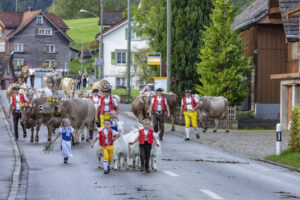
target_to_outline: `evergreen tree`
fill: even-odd
[[[239,35],[238,31],[231,29],[231,25],[234,21],[236,13],[236,9],[233,5],[229,3],[229,0],[215,0],[214,7],[211,16],[211,22],[208,28],[204,32],[204,46],[201,48],[199,57],[201,62],[197,64],[197,71],[200,76],[200,80],[201,84],[197,86],[197,90],[201,96],[223,96],[227,98],[230,105],[239,105],[247,97],[249,90],[250,77],[252,69],[250,67],[250,59],[243,57],[244,49],[243,43]]]
[[[172,60],[172,90],[178,94],[182,94],[186,88],[194,89],[194,85],[199,82],[195,66],[195,62],[199,62],[198,55],[198,51],[201,45],[201,40],[199,40],[201,32],[204,28],[204,25],[208,25],[209,19],[209,15],[212,5],[211,0],[172,0]],[[165,0],[156,1],[150,0],[143,0],[140,8],[133,8],[133,17],[135,20],[136,29],[134,30],[140,35],[144,35],[149,38],[151,47],[154,51],[161,52],[164,62],[166,62],[167,32],[167,1]]]

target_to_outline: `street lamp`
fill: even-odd
[[[101,33],[101,38],[99,44],[99,59],[102,58],[103,60],[103,33],[102,35],[103,29],[103,0],[100,1],[101,11],[101,26],[99,26],[99,33]],[[99,71],[99,75],[98,77],[99,79],[103,79],[104,77],[103,67],[99,66],[100,67]],[[83,13],[89,13],[93,15],[98,18],[99,18],[99,16],[92,12],[84,9],[80,9],[80,12]]]

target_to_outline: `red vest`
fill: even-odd
[[[193,97],[191,95],[191,103],[193,108],[195,108],[196,107],[196,103]],[[184,97],[183,99],[184,107],[185,112],[187,109],[186,97]]]
[[[104,112],[105,101],[105,97],[102,97],[101,100],[100,110],[100,114],[103,114]],[[108,97],[110,98],[109,103],[109,110],[112,111],[110,110],[115,110],[113,102],[113,100],[112,96]]]
[[[166,108],[165,101],[165,97],[163,96],[161,96],[161,105],[163,112]],[[153,110],[157,110],[158,104],[157,96],[154,97]]]
[[[144,144],[145,142],[145,138],[144,129],[140,129],[139,132],[139,144]],[[147,143],[152,144],[153,142],[153,132],[155,132],[151,129],[148,129],[147,139]]]
[[[105,143],[106,137],[106,136],[104,132],[104,128],[103,130],[99,131],[99,143],[101,147],[103,147],[107,144]],[[114,142],[112,138],[113,137],[113,133],[111,128],[108,132],[108,136],[107,137],[108,137],[108,141],[109,145],[113,145],[113,141]]]
[[[15,93],[12,97],[12,102],[13,108],[17,109],[16,108],[16,96]],[[25,94],[19,93],[20,97],[20,102],[22,103],[26,103],[24,95]]]
[[[93,97],[94,98],[93,94],[92,96],[89,96],[89,97],[93,102],[95,104]],[[102,98],[99,94],[98,97],[99,100]]]

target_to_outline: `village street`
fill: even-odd
[[[102,170],[97,167],[98,162],[94,150],[90,148],[89,143],[83,142],[73,148],[73,156],[68,164],[64,164],[60,152],[59,141],[56,142],[54,151],[48,154],[43,153],[43,147],[47,139],[46,128],[42,127],[40,134],[40,143],[29,143],[29,135],[26,139],[20,138],[19,143],[28,165],[28,183],[24,186],[21,178],[21,187],[27,187],[26,199],[96,199],[202,199],[206,200],[215,199],[245,200],[268,199],[293,199],[300,196],[299,186],[300,182],[300,175],[287,169],[241,157],[204,145],[194,142],[184,142],[182,138],[169,134],[165,135],[165,140],[161,143],[162,149],[162,155],[158,162],[158,171],[148,174],[132,169],[128,171],[124,168],[119,171],[113,171],[108,175],[104,175]],[[122,115],[120,119],[125,121],[125,132],[130,131],[136,124],[135,120]],[[1,97],[3,107],[7,109],[7,100]],[[126,105],[120,108],[126,109]]]

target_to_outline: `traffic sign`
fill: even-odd
[[[161,53],[157,52],[153,52],[155,53],[148,53],[147,56],[147,64],[150,65],[161,65]]]
[[[95,58],[96,66],[99,66],[104,65],[104,59],[102,58]]]

